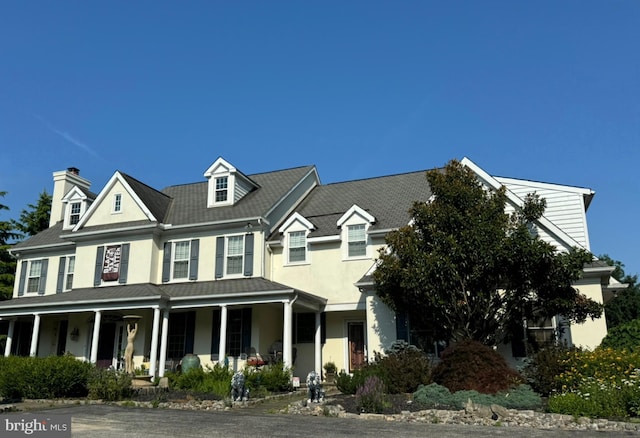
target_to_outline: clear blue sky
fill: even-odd
[[[127,173],[158,189],[174,184],[202,181],[204,171],[220,155],[248,174],[315,163],[324,183],[433,168],[466,156],[491,174],[592,188],[597,193],[587,215],[592,251],[624,262],[628,274],[640,273],[638,221],[640,217],[640,0],[493,1],[171,1],[3,1],[0,10],[0,191],[10,192],[0,201],[12,210],[0,213],[0,221],[16,216],[44,190],[52,191],[52,172],[75,165],[98,192],[117,169]]]

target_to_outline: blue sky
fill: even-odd
[[[640,151],[640,1],[582,0],[521,2],[505,1],[304,1],[6,1],[0,9],[0,191],[10,192],[0,201],[12,210],[0,213],[0,221],[16,216],[44,190],[52,192],[52,172],[75,165],[98,192],[117,169],[127,173],[158,189],[174,184],[201,181],[205,170],[220,155],[248,174],[315,164],[324,183],[428,169],[467,156],[490,174],[592,188],[597,194],[587,214],[592,251],[622,261],[630,274],[640,273],[638,222],[640,215],[640,181],[637,171]]]

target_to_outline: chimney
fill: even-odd
[[[80,176],[80,170],[75,167],[70,167],[66,170],[53,173],[54,188],[53,188],[51,212],[49,225],[50,227],[63,220],[65,212],[65,207],[62,200],[67,193],[75,186],[87,191],[89,190],[91,183],[86,179]]]

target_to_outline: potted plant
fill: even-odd
[[[325,381],[328,383],[332,383],[335,381],[335,377],[337,372],[337,368],[335,363],[331,361],[325,363],[324,367],[323,367],[325,371]]]

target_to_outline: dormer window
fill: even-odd
[[[279,232],[283,234],[283,243],[285,250],[285,254],[284,263],[290,265],[296,265],[310,263],[308,247],[309,243],[308,237],[310,232],[315,229],[314,225],[300,214],[296,212],[286,220],[284,224],[279,228]]]
[[[365,224],[358,224],[356,225],[351,225],[347,226],[348,248],[348,257],[361,257],[366,256],[366,241]]]
[[[215,186],[216,184],[215,193],[215,202],[218,203],[222,202],[226,202],[228,198],[228,177],[224,176],[215,178]]]
[[[289,233],[288,237],[289,249],[289,263],[306,262],[306,248],[307,244],[306,239],[306,231],[295,231]]]
[[[81,210],[81,203],[79,202],[74,202],[70,204],[69,224],[71,225],[75,225],[79,222],[80,218]]]
[[[344,259],[362,259],[369,257],[369,240],[367,232],[370,226],[375,223],[375,218],[368,212],[354,204],[337,222],[337,226],[341,229],[341,236]]]

